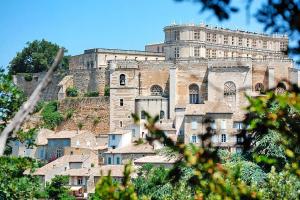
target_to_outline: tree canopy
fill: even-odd
[[[35,40],[31,42],[28,42],[26,47],[24,47],[22,51],[17,53],[17,54],[11,61],[9,66],[9,70],[11,74],[22,73],[35,73],[47,71],[49,66],[53,63],[55,57],[60,47],[60,46],[54,43],[52,43],[43,39],[44,40]],[[62,70],[67,70],[68,68],[68,61],[69,57],[65,56],[60,66]],[[67,50],[64,51],[67,52]]]

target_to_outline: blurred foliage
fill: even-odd
[[[110,87],[107,85],[106,84],[104,91],[104,96],[110,96]]]
[[[137,196],[134,190],[134,187],[131,181],[130,175],[132,172],[132,168],[130,164],[126,164],[124,170],[124,176],[122,182],[120,183],[116,181],[111,177],[110,172],[109,172],[108,176],[101,176],[101,177],[97,184],[95,189],[95,193],[91,198],[91,199],[96,200],[118,200],[120,199],[137,200]]]
[[[7,120],[11,119],[16,112],[17,112],[19,108],[25,100],[23,93],[17,86],[15,86],[12,80],[12,77],[6,74],[5,74],[3,69],[0,69],[0,123],[0,131],[3,129],[5,124],[6,124]]]
[[[40,183],[38,177],[34,177],[29,175],[25,175],[23,174],[25,170],[32,170],[39,167],[39,163],[29,158],[14,157],[10,157],[2,156],[0,159],[0,199],[6,200],[25,199],[37,199],[43,197],[44,193],[40,186]]]
[[[44,123],[43,125],[45,128],[52,129],[56,128],[63,120],[63,116],[62,115],[58,110],[58,102],[56,101],[49,101],[44,107],[41,112],[42,119]]]
[[[25,81],[29,81],[28,82],[32,81],[33,77],[31,73],[26,73],[24,76]]]
[[[68,87],[66,90],[66,95],[69,97],[77,97],[78,96],[78,92],[77,88],[73,87]]]
[[[39,101],[38,102],[35,107],[33,113],[37,113],[40,112],[45,105],[46,104],[45,101],[41,100]]]
[[[75,198],[69,194],[69,188],[65,186],[69,184],[69,178],[68,176],[64,176],[56,175],[55,177],[51,179],[51,182],[48,182],[46,183],[45,192],[48,199],[61,200],[75,200]]]
[[[35,73],[47,71],[53,62],[56,55],[60,47],[56,44],[47,41],[43,39],[44,40],[35,40],[31,42],[27,42],[27,46],[20,52],[17,53],[16,58],[15,56],[11,62],[10,61],[9,70],[10,74],[23,73]],[[60,65],[60,70],[68,70],[69,58],[68,56],[64,56],[64,57],[61,64]],[[67,50],[65,50],[66,54]]]

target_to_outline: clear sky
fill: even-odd
[[[200,8],[197,4],[191,2],[177,2],[173,0],[0,0],[0,66],[6,67],[12,58],[25,46],[26,42],[38,39],[45,39],[49,41],[54,42],[68,49],[68,53],[74,55],[82,53],[84,49],[101,47],[106,48],[112,48],[144,50],[144,45],[150,43],[161,42],[164,40],[163,27],[174,22],[178,23],[197,23],[204,22],[209,24],[222,26],[233,29],[242,29],[259,32],[263,32],[263,26],[257,23],[255,19],[251,17],[250,24],[244,9],[239,13],[232,16],[230,20],[220,23],[210,12],[202,13],[199,12]],[[264,0],[256,0],[250,11],[255,12],[255,7]],[[241,6],[244,7],[245,0],[233,0]]]

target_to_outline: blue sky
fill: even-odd
[[[200,8],[197,4],[189,2],[176,2],[172,0],[62,0],[0,0],[0,23],[1,27],[0,36],[0,66],[6,67],[11,59],[25,46],[26,42],[38,39],[45,39],[65,47],[68,49],[68,54],[74,55],[82,53],[84,49],[100,47],[107,48],[134,49],[143,50],[145,44],[164,41],[163,27],[174,22],[179,23],[197,23],[204,22],[208,24],[224,26],[232,29],[236,28],[259,32],[263,32],[263,26],[257,23],[255,19],[251,17],[250,24],[244,9],[239,13],[232,15],[231,20],[220,23],[210,12],[202,13],[199,12]],[[241,6],[245,7],[244,0],[233,0]],[[258,4],[254,4],[251,9],[253,13]],[[258,0],[254,2],[263,2]]]

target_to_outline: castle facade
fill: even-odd
[[[100,95],[104,95],[105,88],[109,88],[110,94],[110,135],[125,132],[131,132],[133,140],[146,137],[147,131],[144,126],[146,112],[152,115],[159,115],[160,120],[158,126],[173,139],[181,138],[186,143],[201,144],[201,139],[200,135],[205,133],[208,125],[217,133],[212,138],[213,145],[228,149],[232,151],[240,151],[239,144],[242,139],[239,135],[239,131],[243,128],[244,108],[248,104],[244,94],[251,96],[263,95],[265,90],[275,88],[280,81],[288,80],[299,85],[300,81],[300,75],[299,70],[295,68],[293,62],[286,54],[288,42],[287,36],[281,35],[269,35],[237,30],[232,30],[204,25],[186,24],[188,25],[171,25],[164,28],[165,36],[165,42],[158,44],[147,45],[144,51],[137,51],[102,49],[85,50],[84,54],[72,57],[70,63],[70,73],[73,78],[73,85],[83,92],[92,91],[99,91]],[[138,114],[141,120],[141,124],[135,125],[131,116],[132,112]],[[287,89],[288,85],[282,84],[278,91]],[[210,124],[205,123],[208,118],[212,119]]]

